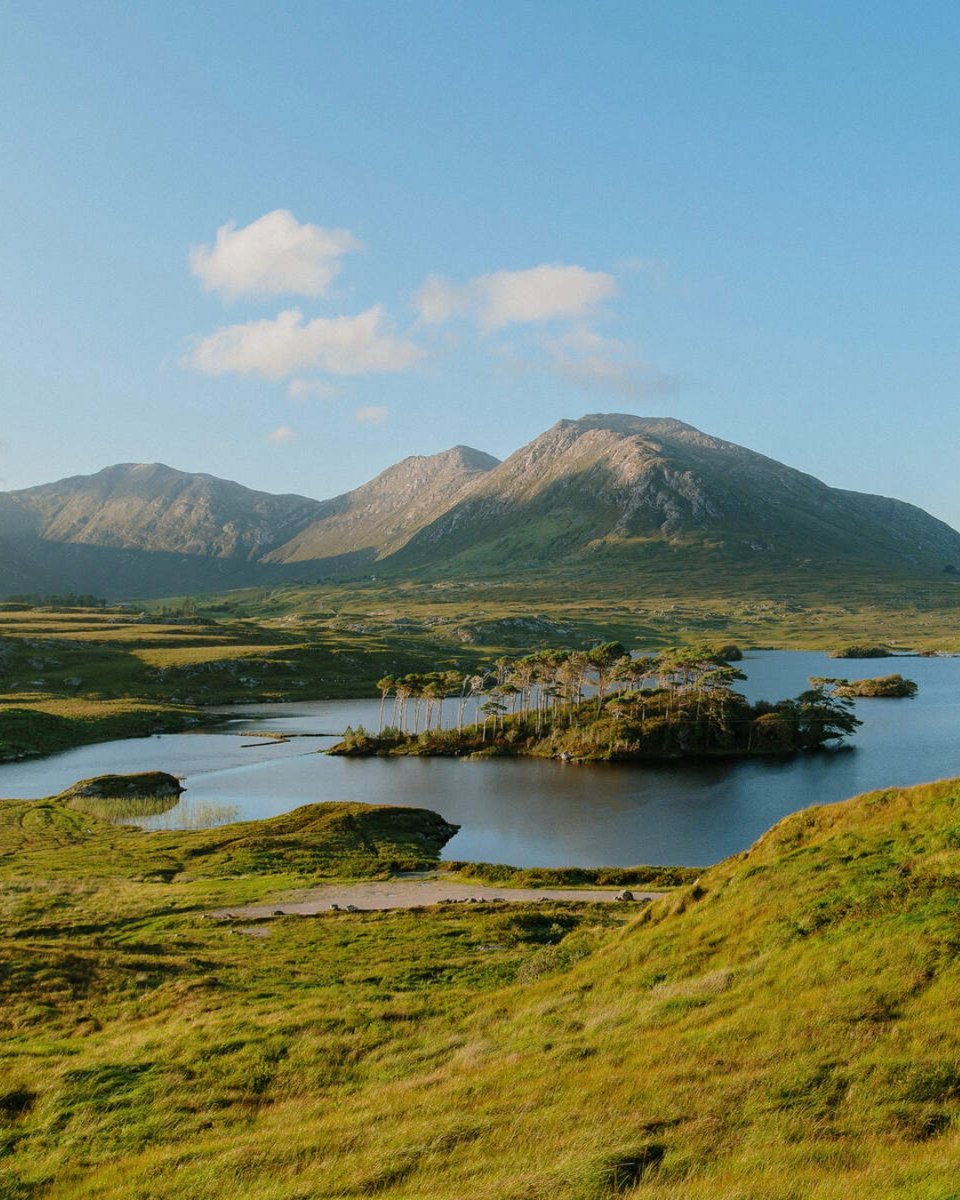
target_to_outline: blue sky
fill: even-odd
[[[960,352],[957,272],[960,255],[960,9],[955,4],[588,2],[378,3],[25,3],[0,4],[0,405],[0,488],[22,487],[124,461],[158,461],[236,479],[252,487],[326,497],[358,484],[400,458],[464,443],[504,456],[560,418],[607,410],[674,416],[843,486],[906,498],[959,526]]]

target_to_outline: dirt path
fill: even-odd
[[[297,894],[290,899],[267,905],[244,906],[213,911],[210,915],[217,919],[243,918],[252,919],[291,914],[309,915],[332,910],[381,910],[410,908],[452,902],[471,902],[498,903],[565,900],[584,902],[612,902],[621,894],[621,889],[538,889],[498,888],[478,884],[470,885],[435,879],[394,879],[396,880],[324,885]],[[635,902],[660,899],[665,893],[630,890]]]

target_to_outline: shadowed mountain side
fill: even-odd
[[[372,558],[383,558],[398,550],[418,531],[448,509],[472,482],[500,464],[498,459],[463,445],[431,456],[412,456],[391,467],[366,484],[327,503],[316,520],[287,543],[265,556],[268,562],[292,562],[321,559],[358,551],[370,551]]]
[[[42,521],[38,514],[18,498],[18,493],[0,493],[0,529],[4,538],[13,540],[40,535]]]
[[[0,540],[0,595],[27,592],[90,592],[116,599],[127,599],[198,594],[245,587],[268,587],[294,583],[312,584],[322,579],[346,578],[366,571],[373,555],[353,554],[332,557],[319,563],[267,564],[245,560],[39,541],[31,542],[21,557],[8,560],[4,544]]]
[[[61,589],[62,580],[60,574],[56,570],[50,571],[39,561],[36,552],[38,543],[32,543],[27,551],[20,543],[4,537],[0,537],[0,595],[27,592],[53,592]]]

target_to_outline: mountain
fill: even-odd
[[[371,481],[352,491],[326,502],[315,520],[283,546],[267,555],[265,561],[285,563],[330,558],[340,555],[364,553],[372,560],[383,559],[398,550],[421,529],[434,520],[437,514],[455,503],[472,482],[499,465],[499,459],[466,446],[457,446],[447,451],[430,456],[412,456],[389,468]]]
[[[705,548],[741,558],[766,557],[793,564],[858,562],[909,570],[940,570],[960,561],[960,534],[918,508],[900,501],[831,488],[813,477],[736,444],[717,439],[677,420],[599,414],[561,421],[478,480],[449,510],[411,539],[399,558],[408,563],[429,563],[441,555],[450,566],[555,563],[601,550],[627,557],[654,544]]]
[[[20,515],[20,532],[29,527],[43,541],[220,558],[257,560],[310,523],[322,507],[318,501],[295,495],[274,495],[253,491],[236,483],[204,474],[188,474],[160,464],[122,464],[106,468],[91,476],[79,476],[6,494],[7,509],[0,507],[0,521],[13,505]]]
[[[809,475],[673,419],[599,414],[559,422],[504,461],[462,445],[436,455],[409,457],[356,489],[326,501],[257,492],[212,476],[179,472],[165,466],[128,464],[0,496],[0,594],[29,590],[98,591],[112,596],[158,595],[366,574],[375,562],[378,575],[511,577],[522,571],[590,573],[599,582],[614,577],[640,583],[644,571],[669,571],[680,587],[698,576],[716,586],[745,587],[748,576],[773,581],[805,572],[838,588],[852,574],[928,579],[956,573],[960,564],[960,534],[917,507],[892,499],[832,488]]]
[[[500,461],[476,449],[460,446],[435,455],[409,457],[353,491],[325,501],[259,492],[206,474],[188,474],[161,464],[119,464],[91,474],[0,495],[0,595],[34,591],[92,591],[113,596],[162,595],[256,585],[273,585],[309,577],[316,568],[325,576],[353,573],[404,544],[419,529],[447,509],[471,481]]]

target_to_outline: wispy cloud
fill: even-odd
[[[303,400],[309,397],[313,397],[326,400],[331,399],[337,395],[338,388],[330,380],[311,378],[295,378],[290,381],[287,388],[288,394],[291,398]]]
[[[430,276],[415,295],[414,303],[421,321],[427,324],[440,324],[456,316],[472,318],[483,330],[492,331],[511,325],[583,318],[604,301],[615,297],[619,291],[616,278],[608,273],[588,270],[574,265],[546,264],[523,270],[497,272],[477,277],[463,285],[456,285],[439,276]]]
[[[195,245],[189,252],[190,269],[206,290],[218,292],[228,299],[257,294],[323,296],[340,269],[340,257],[361,247],[359,241],[346,229],[325,229],[314,224],[300,223],[288,210],[278,209],[266,214],[245,227],[237,228],[236,222],[229,222],[218,229],[214,245]]]
[[[332,375],[356,375],[368,373],[397,372],[409,369],[422,357],[424,351],[414,343],[389,331],[383,309],[378,305],[356,315],[305,320],[300,309],[286,310],[274,318],[223,327],[199,340],[183,360],[184,364],[209,375],[235,373],[278,379],[310,370],[319,370]]]
[[[637,347],[628,341],[605,336],[586,326],[575,326],[556,336],[540,336],[531,343],[503,347],[500,356],[505,368],[511,372],[523,374],[545,371],[567,385],[633,400],[642,400],[676,394],[683,386],[682,380],[664,373],[643,359]]]
[[[389,411],[386,407],[380,406],[366,406],[358,408],[354,411],[353,418],[356,422],[370,424],[381,424],[386,421],[389,415]]]
[[[267,435],[267,440],[273,444],[279,445],[291,442],[297,437],[296,431],[289,426],[285,425],[280,425]]]

